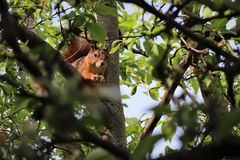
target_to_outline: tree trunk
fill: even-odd
[[[115,95],[114,100],[109,100],[105,103],[105,115],[104,119],[106,119],[107,123],[106,122],[106,127],[112,135],[114,139],[114,143],[115,143],[122,148],[126,148],[125,124],[125,121],[121,99],[120,89],[119,78],[119,53],[115,53],[113,54],[109,54],[108,56],[107,67],[106,76],[105,74],[106,80],[106,86],[111,89],[111,90]],[[118,29],[119,27],[118,20],[117,16],[115,16],[104,14],[98,14],[97,17],[98,23],[100,24],[106,29],[107,33],[108,39],[112,39],[109,41],[107,41],[108,50],[109,50],[113,41],[115,37],[118,37]],[[110,2],[107,0],[103,0],[103,4],[110,6],[115,6],[115,9],[116,8],[115,4]]]

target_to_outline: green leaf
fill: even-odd
[[[3,91],[6,95],[10,95],[11,93],[11,88],[5,84],[4,86],[4,84],[0,84],[0,89],[1,87]]]
[[[94,15],[85,13],[85,14],[82,15],[89,21],[92,21],[90,22],[96,23],[96,17],[95,19]]]
[[[160,115],[167,114],[169,114],[171,111],[171,105],[169,104],[165,105],[164,105],[160,107],[159,106],[155,106],[153,109],[154,112]]]
[[[177,151],[178,150],[175,150],[168,146],[166,146],[165,149],[165,154],[173,153]]]
[[[159,96],[159,92],[158,89],[152,88],[154,89],[150,89],[149,92],[150,95],[153,100],[158,100]]]
[[[217,127],[214,133],[215,133],[215,137],[217,141],[220,140],[229,134],[230,134],[230,133],[233,128],[233,126],[238,125],[240,122],[240,118],[239,120],[240,115],[240,111],[238,110],[234,110],[230,112],[225,114],[220,120],[220,122],[219,122]]]
[[[152,82],[152,73],[153,67],[152,66],[148,66],[146,72],[145,71],[145,75],[144,79],[146,84],[151,84]]]
[[[112,44],[111,51],[110,49],[110,54],[112,54],[118,51],[122,46],[122,40],[116,40],[118,41],[114,41]]]
[[[13,5],[17,6],[18,4],[19,6],[20,1],[21,0],[14,0]]]
[[[141,41],[137,40],[135,42],[136,47],[139,51],[143,52],[142,48],[140,44],[140,42]]]
[[[210,78],[206,77],[204,80],[204,82],[207,88],[209,87],[209,86],[212,82]]]
[[[103,148],[97,148],[95,149],[90,153],[86,156],[86,160],[114,160],[114,159],[107,151],[102,149]]]
[[[221,18],[223,19],[217,19],[212,21],[212,25],[214,29],[218,29],[223,27],[224,28],[225,28],[228,21],[226,18]]]
[[[70,13],[63,16],[64,19],[70,19],[76,16],[76,12],[75,11],[71,11]]]
[[[222,4],[223,2],[223,0],[213,0],[214,3]]]
[[[118,1],[117,0],[117,4],[122,8],[120,9],[125,9],[125,7],[123,3],[124,2]]]
[[[97,41],[101,43],[104,43],[105,41],[105,39],[107,35],[105,28],[104,28],[100,25],[96,23],[91,23],[87,25],[87,27],[90,33],[91,33],[92,39]]]
[[[145,49],[147,55],[151,55],[151,44],[149,40],[147,38],[143,43],[143,45]]]
[[[126,122],[129,126],[133,126],[139,123],[139,122],[138,118],[126,118]]]
[[[128,149],[131,151],[133,151],[136,147],[139,142],[139,140],[138,139],[141,132],[142,131],[141,122],[138,118],[126,118],[126,122],[127,126],[126,129],[126,133],[127,137],[131,138],[131,140],[128,144]]]
[[[84,17],[80,15],[78,16],[76,16],[72,25],[74,26],[72,27],[79,27],[83,25],[86,20],[85,17]]]
[[[194,92],[196,95],[199,89],[199,85],[198,82],[196,78],[192,78],[190,82],[191,85],[194,90]]]
[[[213,15],[213,11],[208,7],[205,7],[203,10],[203,16],[204,18],[208,18],[212,16]]]
[[[211,55],[207,55],[206,58],[207,63],[212,64],[216,64],[217,63],[217,59],[216,56]]]
[[[151,53],[155,55],[159,55],[159,51],[158,46],[155,42],[152,42],[151,45]]]
[[[148,65],[147,60],[145,57],[141,57],[137,59],[137,63],[138,67],[146,67]]]
[[[165,121],[167,122],[163,122],[162,125],[161,129],[165,140],[167,141],[167,140],[171,141],[173,136],[174,136],[174,135],[176,131],[176,126],[175,126],[173,121]]]
[[[131,156],[131,160],[139,160],[144,159],[144,158],[146,155],[148,153],[153,149],[154,145],[161,137],[160,135],[156,136],[152,136],[144,138],[139,144]]]
[[[127,95],[125,94],[120,96],[122,97],[120,98],[124,99],[128,99],[131,98]]]
[[[155,35],[155,34],[159,33],[165,29],[166,29],[165,25],[162,25],[155,27],[152,32],[151,34]]]
[[[99,5],[95,7],[94,10],[96,13],[105,14],[109,15],[118,16],[116,8],[114,8],[109,6],[103,5]]]
[[[134,95],[135,94],[137,90],[137,86],[133,86],[131,93],[131,95]]]
[[[169,0],[162,0],[162,3],[165,4],[169,2]]]
[[[135,86],[136,85],[128,81],[122,80],[120,81],[121,85],[131,86]]]
[[[27,106],[29,104],[30,100],[28,99],[27,99],[20,97],[16,97],[14,102],[14,106],[15,105],[19,108],[23,108]]]

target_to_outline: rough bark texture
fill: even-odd
[[[108,65],[106,73],[106,86],[109,87],[114,94],[114,101],[113,99],[104,103],[105,105],[105,118],[107,121],[106,127],[114,137],[114,142],[118,145],[123,148],[126,148],[125,124],[125,121],[121,99],[119,80],[119,53],[115,53],[108,56]],[[118,30],[119,26],[118,22],[118,18],[115,16],[103,14],[98,14],[97,17],[98,23],[102,25],[106,30],[107,31],[108,39],[113,39],[114,37],[118,37]],[[102,2],[108,5],[113,6],[113,4],[111,4],[106,0]],[[108,50],[113,40],[107,42]]]

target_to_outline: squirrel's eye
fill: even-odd
[[[97,57],[97,54],[95,52],[94,57]]]

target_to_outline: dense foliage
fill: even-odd
[[[240,47],[239,42],[240,30],[239,26],[240,18],[240,2],[232,0],[168,0],[137,1],[131,0],[117,1],[116,7],[104,1],[52,0],[2,0],[0,4],[1,23],[0,28],[1,41],[0,62],[0,155],[1,159],[64,159],[113,159],[113,157],[119,157],[123,159],[161,159],[165,160],[182,159],[231,159],[240,157],[238,150],[240,146],[239,116],[240,98]],[[86,93],[85,87],[89,84],[82,83],[80,76],[62,59],[62,54],[67,46],[67,41],[77,35],[86,36],[100,47],[106,47],[108,41],[114,40],[108,54],[120,54],[120,83],[132,89],[130,93],[122,95],[122,99],[127,99],[136,94],[139,87],[144,88],[144,93],[160,103],[153,108],[154,114],[149,118],[126,118],[126,129],[127,151],[111,141],[101,139],[101,128],[104,123],[102,118],[87,109],[84,104],[99,97]],[[98,23],[96,14],[119,16],[119,37],[107,37],[108,31]],[[182,134],[179,138],[182,146],[175,151],[166,145],[164,153],[160,153],[159,157],[150,157],[155,143],[161,140],[171,142],[173,137],[180,129]],[[156,134],[151,135],[155,128]],[[201,96],[204,101],[198,101]],[[148,107],[148,101],[144,104]],[[154,147],[162,147],[161,144]]]

